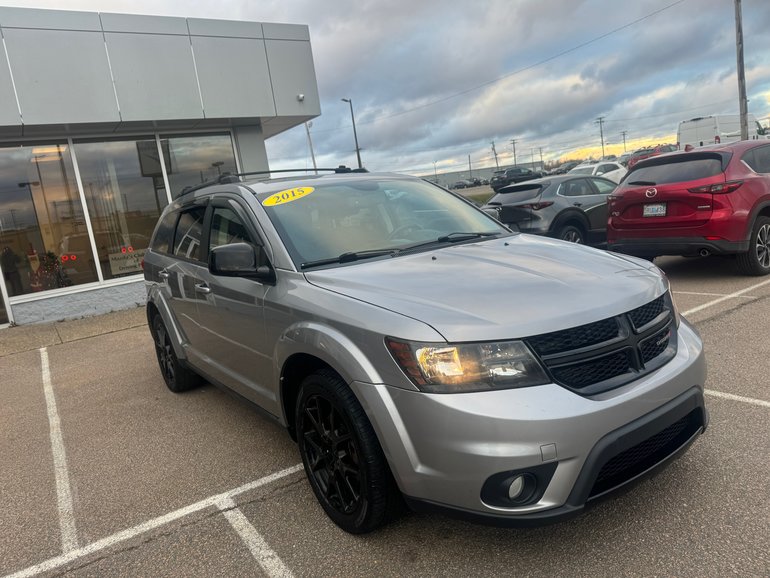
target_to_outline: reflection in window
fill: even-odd
[[[236,173],[237,169],[230,134],[208,134],[195,136],[177,136],[161,137],[162,146],[172,197],[177,198],[186,186],[192,186],[214,178],[226,172]]]
[[[153,136],[137,140],[81,141],[74,144],[95,238],[97,251],[103,277],[108,279],[141,274],[141,262],[156,223],[167,201],[156,142]],[[88,239],[73,239],[78,243],[86,243]]]
[[[81,244],[75,249],[71,241],[81,236],[87,237],[87,230],[74,174],[74,169],[68,144],[63,143],[47,143],[32,145],[7,146],[0,148],[0,266],[9,295],[13,296],[85,283],[98,280],[89,243]]]

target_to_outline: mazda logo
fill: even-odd
[[[650,188],[645,191],[645,196],[648,198],[652,198],[656,196],[658,191],[657,190],[657,189],[653,187],[654,188]]]

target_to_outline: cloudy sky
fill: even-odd
[[[698,116],[738,112],[734,0],[436,0],[0,0],[1,5],[295,23],[309,25],[322,111],[310,128],[318,166],[356,165],[350,111],[341,98],[352,98],[364,165],[371,169],[428,174],[467,169],[469,154],[473,169],[496,164],[490,144],[494,141],[500,165],[513,164],[511,140],[516,139],[517,162],[546,159],[583,157],[601,150],[597,117],[602,117],[607,152],[622,153],[624,130],[628,151],[648,143],[675,141],[678,121]],[[766,0],[743,0],[744,55],[749,109],[764,124],[770,123],[770,5]],[[311,165],[308,143],[303,125],[267,141],[270,164],[275,168]]]

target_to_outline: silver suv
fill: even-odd
[[[164,211],[144,258],[148,295],[147,314],[163,379],[177,393],[205,381],[233,390],[284,426],[296,441],[312,489],[329,517],[347,532],[360,533],[378,528],[406,503],[414,510],[435,510],[507,526],[550,522],[580,512],[586,504],[642,476],[682,452],[705,429],[708,419],[702,396],[706,371],[700,336],[676,311],[665,275],[651,263],[562,241],[514,233],[459,196],[421,179],[340,169],[330,175],[268,180],[223,175],[218,183],[185,193]]]

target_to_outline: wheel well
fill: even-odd
[[[147,317],[148,325],[152,326],[152,321],[156,315],[159,315],[159,311],[156,306],[152,303],[148,301],[146,308],[146,313]]]
[[[321,369],[328,369],[334,371],[327,363],[316,357],[306,354],[295,354],[288,358],[283,367],[280,388],[282,408],[285,416],[287,428],[291,437],[296,441],[295,420],[295,409],[300,385],[307,376]]]
[[[555,234],[562,228],[570,225],[579,228],[584,235],[587,233],[587,226],[579,216],[572,214],[574,215],[569,215],[556,220],[552,226],[551,232]]]

